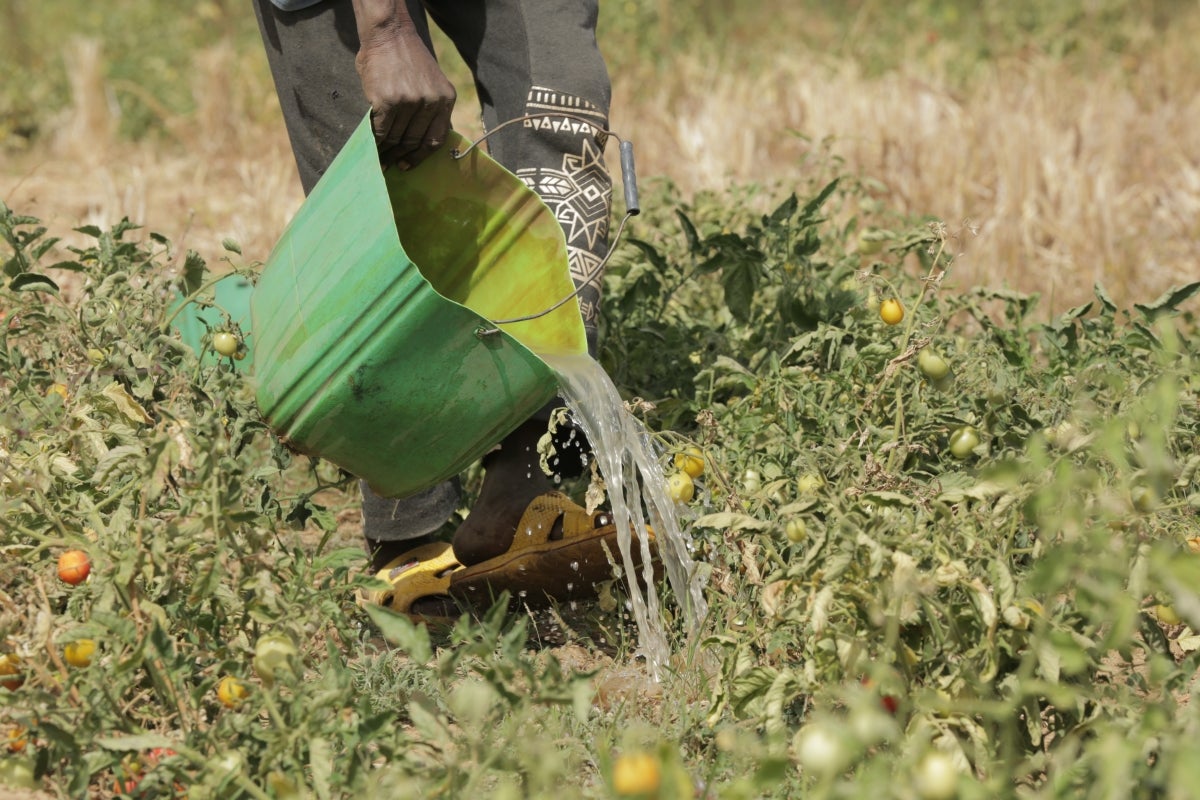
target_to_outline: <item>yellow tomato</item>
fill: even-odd
[[[667,483],[667,488],[669,496],[677,503],[686,503],[691,501],[694,496],[695,489],[693,479],[685,472],[679,471],[668,476]]]
[[[682,451],[675,454],[674,459],[674,466],[679,470],[694,478],[698,477],[704,473],[705,465],[705,459],[703,451],[695,446],[689,446]]]
[[[96,650],[96,642],[91,639],[81,639],[67,644],[64,649],[64,658],[69,665],[76,667],[86,667],[90,665]]]
[[[658,759],[649,753],[639,752],[628,754],[623,754],[616,759],[613,766],[613,787],[616,794],[622,797],[643,797],[656,795],[661,785],[661,766]]]
[[[890,298],[883,301],[880,306],[879,313],[882,320],[889,325],[897,325],[904,319],[904,308],[900,301],[894,298]]]
[[[232,708],[239,707],[248,695],[248,690],[242,682],[233,676],[225,676],[220,681],[217,688],[218,699],[225,707]]]
[[[16,691],[24,683],[24,678],[21,672],[21,658],[15,654],[0,654],[0,686],[11,691]]]
[[[1153,610],[1155,615],[1160,622],[1166,625],[1176,625],[1181,624],[1182,620],[1175,609],[1169,605],[1161,604],[1156,604]]]

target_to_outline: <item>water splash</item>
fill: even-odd
[[[629,592],[629,600],[639,632],[639,652],[646,657],[656,680],[671,656],[660,601],[655,586],[646,525],[654,529],[659,557],[671,587],[682,606],[684,620],[691,632],[697,631],[707,612],[702,576],[691,556],[692,542],[682,532],[649,431],[625,408],[616,388],[603,368],[588,355],[543,357],[560,377],[561,394],[592,446],[606,488],[618,534],[618,543]],[[643,596],[634,568],[631,531],[639,532],[643,582],[647,589]]]

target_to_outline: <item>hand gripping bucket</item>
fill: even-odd
[[[457,136],[411,172],[381,171],[368,117],[360,125],[290,223],[266,264],[250,299],[257,403],[270,427],[293,449],[327,460],[366,480],[381,496],[407,496],[453,476],[471,464],[554,396],[558,378],[538,354],[585,354],[586,339],[576,303],[559,303],[573,292],[563,233],[552,213],[523,182]],[[528,320],[492,323],[527,316]]]

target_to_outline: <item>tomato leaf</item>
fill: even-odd
[[[430,637],[426,626],[413,623],[407,616],[392,611],[386,607],[370,604],[365,607],[373,622],[379,629],[385,640],[405,651],[416,663],[423,664],[431,660],[433,652]]]
[[[732,531],[739,530],[763,530],[771,527],[771,523],[757,519],[749,515],[732,512],[720,512],[701,516],[694,523],[697,527],[701,527]]]
[[[59,290],[58,284],[46,275],[24,272],[13,277],[9,284],[9,288],[14,291],[46,291],[57,294]]]
[[[758,284],[758,269],[755,265],[746,261],[739,261],[724,267],[722,274],[722,281],[725,303],[735,318],[742,322],[749,322],[753,300]]]

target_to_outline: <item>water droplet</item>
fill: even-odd
[[[527,472],[526,475],[526,479],[531,479],[532,475],[531,472]]]

